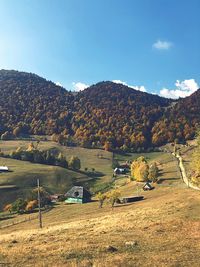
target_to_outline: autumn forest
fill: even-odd
[[[1,139],[5,140],[32,135],[45,135],[52,136],[52,139],[66,145],[78,145],[89,148],[92,147],[111,149],[138,151],[147,150],[176,140],[183,143],[187,140],[193,138],[200,122],[200,108],[198,104],[200,100],[200,89],[192,95],[183,99],[175,100],[168,99],[135,90],[121,84],[116,84],[112,82],[101,82],[77,93],[68,91],[61,87],[34,74],[23,72],[0,70],[0,89],[1,93],[0,102],[0,131]]]

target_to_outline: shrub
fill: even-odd
[[[27,201],[23,200],[25,199],[19,198],[13,203],[12,204],[12,211],[19,213],[24,213],[26,205],[27,205]]]
[[[119,198],[121,195],[121,193],[117,190],[113,190],[111,191],[106,194],[106,198],[107,198],[109,203],[110,203],[112,208],[113,208],[115,204],[119,199]]]
[[[12,204],[7,204],[3,209],[3,211],[9,211],[11,214],[12,210]]]
[[[72,156],[69,161],[69,167],[74,170],[79,170],[81,167],[81,163],[79,158],[75,156]]]
[[[50,194],[42,187],[40,187],[40,195],[41,207],[43,207],[47,206],[51,204]],[[32,190],[30,200],[33,200],[37,199],[38,195],[38,188],[36,188]]]
[[[28,202],[25,208],[25,210],[30,212],[34,210],[38,205],[38,201],[36,200],[32,200]]]
[[[103,206],[103,204],[107,197],[106,198],[106,194],[104,194],[100,192],[99,192],[96,197],[97,197],[97,198],[99,202],[99,208],[102,208]]]

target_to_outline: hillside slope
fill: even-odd
[[[37,164],[25,161],[11,159],[9,158],[0,158],[0,166],[5,165],[9,167],[10,172],[6,173],[0,173],[0,212],[4,205],[13,201],[22,196],[26,197],[26,196],[36,185],[36,179],[39,178],[42,186],[50,193],[64,193],[71,188],[72,185],[83,185],[95,192],[96,188],[111,181],[113,172],[112,167],[112,153],[95,149],[90,150],[88,149],[77,147],[65,147],[50,141],[41,141],[38,148],[43,151],[46,150],[50,150],[57,151],[57,153],[62,153],[67,158],[68,162],[72,156],[78,156],[81,161],[81,171],[79,172],[74,171],[56,166]],[[30,141],[20,140],[15,140],[13,141],[0,141],[0,150],[6,155],[14,151],[19,147],[26,150]],[[97,156],[101,153],[101,157]],[[84,171],[86,167],[88,171]]]
[[[176,139],[180,142],[194,138],[196,130],[200,124],[200,89],[194,93],[190,96],[182,99],[179,99],[176,104],[165,110],[159,121],[155,123],[155,125],[152,130],[153,137],[152,141],[157,145],[162,145],[163,143],[172,142]]]
[[[20,197],[25,197],[30,194],[31,190],[36,187],[36,179],[39,178],[42,185],[48,192],[53,193],[65,193],[73,184],[86,182],[91,179],[86,175],[79,173],[66,169],[60,167],[47,165],[37,164],[33,164],[29,162],[22,161],[4,158],[0,158],[0,163],[9,166],[10,172],[6,173],[0,173],[0,211],[5,204],[11,203]]]
[[[68,123],[70,116],[70,111],[71,103],[73,100],[73,95],[68,92],[63,88],[57,86],[53,83],[42,78],[34,74],[22,72],[1,70],[0,73],[0,91],[1,95],[0,100],[0,126],[1,124],[0,132],[11,131],[11,132],[17,128],[16,135],[20,133],[27,134],[31,133],[34,134],[50,134],[61,131],[68,127]]]
[[[177,163],[170,154],[166,154],[159,158],[162,162],[162,177],[163,181],[160,185],[156,185],[156,189],[149,192],[142,192],[146,200],[125,205],[118,205],[113,210],[108,206],[105,205],[102,209],[98,209],[98,202],[93,202],[82,205],[60,205],[43,215],[44,228],[39,230],[37,220],[19,224],[8,228],[0,230],[0,240],[1,244],[0,251],[1,263],[6,265],[23,266],[98,266],[104,267],[119,266],[167,266],[171,267],[178,266],[199,266],[200,240],[200,235],[199,231],[200,223],[199,219],[200,209],[200,197],[199,192],[188,189],[182,182],[180,178],[180,174],[176,171]],[[137,185],[132,182],[120,188],[123,196],[132,195],[137,194]]]
[[[76,122],[78,118],[81,123],[81,127],[77,128],[75,135],[78,139],[93,142],[97,140],[101,143],[107,141],[111,142],[113,147],[122,147],[123,145],[129,147],[140,147],[138,146],[148,147],[151,143],[152,136],[151,135],[151,130],[154,124],[162,115],[166,107],[170,105],[172,101],[158,96],[137,91],[121,84],[116,84],[112,82],[101,82],[84,90],[77,95],[75,109]]]
[[[7,132],[3,137],[4,139],[27,134],[47,135],[58,134],[62,134],[69,143],[77,143],[85,147],[102,147],[107,141],[114,148],[138,150],[154,146],[159,146],[168,142],[172,142],[176,139],[180,142],[193,138],[197,127],[200,122],[199,101],[200,103],[200,90],[189,97],[175,101],[135,90],[126,86],[107,81],[98,83],[81,92],[74,94],[34,74],[22,72],[1,70],[0,73],[0,134]]]

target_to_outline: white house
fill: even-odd
[[[9,170],[7,166],[0,166],[0,172],[5,172],[9,171]]]

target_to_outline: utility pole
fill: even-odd
[[[38,195],[38,202],[39,216],[39,227],[42,228],[42,220],[41,205],[40,190],[40,181],[41,180],[37,179],[37,183]]]

